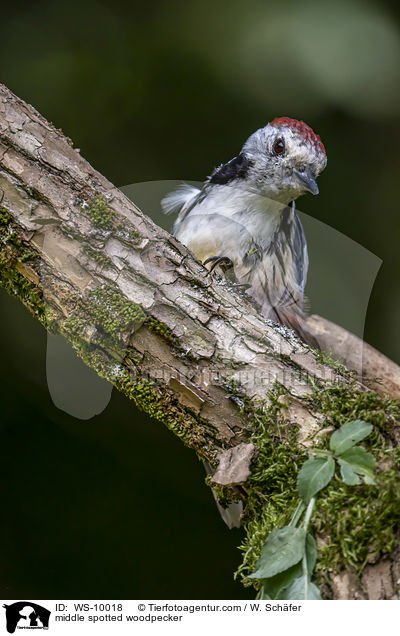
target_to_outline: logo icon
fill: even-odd
[[[45,608],[35,603],[27,601],[20,601],[10,605],[4,604],[3,606],[6,610],[6,625],[8,633],[14,633],[16,629],[48,629],[49,620],[51,612]]]

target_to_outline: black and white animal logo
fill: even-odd
[[[48,629],[49,621],[51,612],[45,608],[35,603],[26,601],[21,601],[9,605],[5,604],[3,606],[6,610],[6,628],[9,633],[14,633],[16,629]]]

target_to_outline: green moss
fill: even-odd
[[[319,583],[331,573],[350,567],[360,576],[365,565],[379,560],[384,554],[389,555],[395,547],[397,533],[400,523],[400,475],[399,470],[400,450],[392,448],[393,425],[400,422],[400,404],[398,400],[382,397],[373,392],[360,392],[353,386],[342,383],[323,389],[317,387],[309,398],[310,403],[325,416],[324,428],[328,426],[338,427],[350,420],[363,419],[374,425],[373,433],[362,443],[373,454],[383,468],[377,470],[377,486],[347,486],[337,477],[318,496],[312,526],[319,543],[316,577]],[[243,562],[236,574],[241,577],[244,584],[258,586],[257,582],[246,578],[254,569],[266,538],[273,529],[288,524],[298,499],[296,482],[298,472],[307,457],[303,447],[296,441],[296,427],[290,427],[285,419],[286,391],[281,387],[269,394],[270,405],[256,404],[232,395],[249,419],[250,439],[261,450],[252,468],[252,474],[246,485],[248,497],[244,518],[246,536],[240,548],[243,552]],[[330,436],[321,436],[317,446],[327,447]]]
[[[343,363],[336,359],[330,354],[318,349],[314,350],[317,361],[331,368],[341,375],[347,378],[354,377],[356,372],[351,372]]]
[[[18,257],[18,262],[23,263],[30,261],[30,262],[34,261],[39,258],[37,253],[33,250],[31,249],[27,249],[23,251],[22,255]]]
[[[143,324],[150,331],[157,334],[161,338],[169,345],[176,355],[180,355],[189,360],[198,360],[193,355],[189,349],[189,351],[181,344],[180,340],[173,332],[167,324],[151,316],[147,316]],[[195,337],[194,333],[193,337]]]
[[[197,453],[210,460],[215,454],[214,432],[209,435],[207,423],[187,408],[180,405],[174,393],[145,377],[141,367],[143,359],[121,336],[145,323],[164,338],[171,339],[173,335],[164,324],[149,319],[139,305],[127,301],[118,290],[110,285],[104,285],[93,290],[86,299],[74,296],[70,298],[71,312],[68,318],[60,321],[60,329],[86,364],[95,369],[100,376],[111,382],[140,408],[152,417],[164,424],[187,445],[195,449]],[[91,328],[94,324],[97,328],[97,333],[91,333]]]
[[[383,471],[377,470],[376,486],[361,485],[357,487],[346,486],[339,478],[334,479],[324,492],[319,496],[315,514],[312,521],[312,530],[323,539],[319,547],[316,574],[320,581],[326,579],[330,570],[339,571],[345,567],[352,567],[359,576],[366,564],[377,562],[382,555],[391,553],[396,545],[396,537],[400,522],[400,451],[380,452],[379,461],[390,461],[390,468]]]
[[[116,269],[110,257],[108,256],[101,250],[93,249],[90,245],[85,245],[83,249],[87,256],[103,269]]]
[[[72,336],[78,336],[82,335],[85,325],[83,319],[77,316],[70,316],[63,322],[62,329],[67,335]]]
[[[20,231],[17,227],[15,223],[12,215],[4,208],[0,206],[0,228],[1,244],[4,246],[13,246],[18,249],[22,249],[22,244],[20,235]],[[4,247],[2,250],[2,257],[4,261]],[[7,259],[12,254],[8,251]],[[16,259],[17,255],[14,251],[13,255]]]
[[[164,323],[154,318],[155,317],[148,316],[145,321],[145,326],[151,331],[158,335],[169,344],[176,343],[177,339],[171,329]]]
[[[1,247],[0,256],[0,285],[11,295],[18,296],[27,308],[44,324],[46,318],[42,290],[33,282],[22,275],[17,269],[18,263],[24,263],[28,261],[35,261],[38,257],[37,253],[25,244],[20,231],[15,223],[11,214],[4,208],[0,206],[0,243]]]
[[[8,223],[12,222],[13,218],[12,216],[4,207],[0,206],[0,225],[3,226],[7,225]]]
[[[361,392],[346,384],[339,384],[329,389],[316,391],[311,398],[314,405],[326,416],[326,424],[338,428],[346,422],[357,419],[362,419],[374,425],[373,433],[363,442],[363,446],[373,454],[379,463],[376,473],[377,486],[360,485],[356,487],[346,486],[340,479],[336,479],[318,496],[318,502],[312,524],[317,533],[322,539],[316,571],[320,578],[325,577],[330,569],[337,571],[345,567],[352,567],[359,576],[366,564],[375,562],[383,555],[391,553],[395,546],[396,536],[400,523],[400,449],[393,444],[393,427],[400,423],[400,401],[381,396],[371,391]]]
[[[0,285],[11,295],[17,296],[31,312],[33,314],[44,324],[46,323],[46,316],[45,307],[41,290],[32,282],[27,279],[17,271],[9,267],[2,267],[0,264]]]
[[[219,503],[223,508],[227,508],[231,503],[241,501],[242,494],[239,489],[231,486],[227,486],[216,484],[212,480],[212,475],[207,475],[205,479],[205,483],[212,488],[214,493],[217,497]]]
[[[152,381],[134,374],[126,369],[115,382],[116,387],[124,392],[136,404],[139,409],[144,411],[152,417],[167,426],[171,432],[180,438],[184,444],[194,449],[199,456],[209,461],[215,458],[215,442],[208,443],[208,428],[207,423],[184,407],[180,405],[172,391],[162,390]],[[211,446],[213,450],[209,452]]]
[[[179,339],[168,326],[163,322],[151,316],[147,316],[144,322],[144,326],[154,333],[155,333],[167,343],[172,347],[175,353],[183,355],[189,360],[193,359],[191,352],[184,348],[181,344]]]
[[[132,399],[139,408],[144,411],[157,420],[165,422],[165,406],[161,395],[157,390],[157,388],[153,381],[142,379],[144,378],[136,379],[130,372],[126,371],[123,375],[117,382],[118,386],[123,389],[124,393],[131,399]]]
[[[115,349],[123,334],[128,334],[142,325],[146,315],[140,305],[127,300],[117,288],[110,284],[105,284],[95,288],[85,297],[81,297],[76,294],[70,296],[67,301],[70,306],[70,315],[63,322],[60,329],[68,335],[83,335],[86,329],[90,330],[93,325],[98,329],[95,339],[96,343],[106,348]],[[124,352],[127,343],[121,342]]]
[[[119,223],[116,227],[115,232],[118,237],[122,240],[132,242],[136,242],[140,239],[140,235],[139,231],[131,227],[129,222],[127,221],[124,223]]]
[[[372,391],[358,391],[355,384],[338,383],[325,389],[319,388],[313,392],[309,399],[311,404],[326,416],[327,423],[337,428],[346,422],[356,419],[363,419],[371,423],[375,428],[375,436],[368,439],[375,439],[378,434],[390,438],[393,433],[393,425],[400,422],[400,401],[387,397],[383,397]]]
[[[93,320],[97,327],[107,334],[114,338],[141,325],[145,319],[146,315],[140,305],[126,300],[119,290],[109,285],[103,285],[90,292],[86,306],[88,318]]]
[[[252,474],[245,486],[248,494],[243,521],[246,532],[246,536],[240,548],[243,552],[243,561],[236,574],[246,586],[253,585],[257,588],[259,583],[246,577],[253,572],[266,538],[273,529],[284,525],[288,522],[297,503],[296,483],[298,470],[303,461],[304,451],[299,446],[296,439],[297,426],[293,425],[289,427],[284,417],[286,405],[284,398],[286,392],[280,387],[266,394],[270,402],[268,406],[264,403],[256,404],[248,400],[236,397],[235,400],[242,400],[242,413],[247,416],[251,441],[259,450],[258,456],[252,466]]]
[[[113,228],[116,215],[115,211],[113,210],[107,205],[105,197],[103,195],[99,195],[90,201],[87,209],[87,213],[93,225],[100,230],[109,231]]]
[[[279,358],[285,365],[289,369],[293,369],[296,373],[300,380],[310,385],[310,374],[298,363],[294,361],[290,355],[282,353],[279,353]]]
[[[38,258],[37,252],[30,247],[24,240],[21,233],[21,229],[15,222],[13,217],[5,208],[0,206],[0,238],[2,249],[0,259],[0,265],[13,262],[22,262],[32,261]]]

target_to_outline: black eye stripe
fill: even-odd
[[[283,154],[285,150],[285,145],[283,139],[279,138],[274,142],[273,149],[274,154],[279,155]]]

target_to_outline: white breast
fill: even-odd
[[[174,233],[180,241],[189,247],[201,261],[211,256],[228,256],[234,262],[242,259],[245,253],[249,251],[254,243],[262,244],[265,250],[279,222],[279,216],[284,206],[261,195],[250,192],[237,186],[224,185],[211,187],[204,197],[199,196],[200,191],[193,189],[181,210],[174,228]],[[200,198],[198,202],[191,208],[196,197]]]

